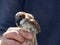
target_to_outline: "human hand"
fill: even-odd
[[[32,38],[32,34],[31,34],[28,32],[24,31],[19,27],[10,27],[12,28],[8,28],[8,29],[2,36],[2,37],[0,41],[0,45],[28,45],[28,41],[26,40],[31,40]]]

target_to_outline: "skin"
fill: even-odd
[[[32,34],[31,34],[28,32],[21,30],[21,28],[19,27],[12,27],[8,28],[6,32],[0,37],[0,45],[28,45],[28,41],[26,40],[31,40],[32,38]]]

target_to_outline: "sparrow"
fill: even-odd
[[[30,32],[33,36],[32,41],[31,39],[29,45],[38,45],[36,35],[37,34],[42,31],[41,30],[41,29],[38,23],[32,14],[24,12],[17,12],[15,16],[16,23],[17,27],[19,27],[25,30],[26,31]]]

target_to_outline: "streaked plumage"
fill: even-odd
[[[29,45],[39,45],[37,44],[36,35],[37,33],[41,32],[40,26],[39,25],[35,19],[34,19],[33,15],[28,13],[22,12],[18,12],[15,17],[16,21],[16,25],[24,29],[24,30],[29,32],[32,33],[33,37],[32,41],[31,39],[32,44]]]

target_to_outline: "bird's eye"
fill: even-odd
[[[30,30],[32,30],[31,26],[29,29]]]

